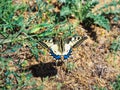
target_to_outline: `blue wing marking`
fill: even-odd
[[[52,57],[53,55],[53,58],[57,59],[55,60],[60,60],[61,59],[61,55],[56,55],[50,48],[50,53]],[[68,59],[72,52],[72,49],[70,49],[68,53],[65,55],[64,54],[64,59]]]
[[[70,49],[67,55],[64,55],[64,59],[68,59],[72,52],[72,49]]]

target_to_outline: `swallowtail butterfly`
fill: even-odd
[[[43,40],[40,41],[40,43],[41,45],[49,50],[51,55],[52,56],[57,60],[67,60],[71,54],[72,52],[72,48],[73,48],[79,45],[85,40],[88,38],[86,36],[82,37],[78,36],[74,36],[66,39],[58,38],[53,37],[55,38],[47,38]]]

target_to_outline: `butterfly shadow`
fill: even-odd
[[[41,77],[41,79],[48,76],[48,77],[55,76],[56,76],[58,72],[56,68],[56,63],[54,62],[50,62],[46,63],[40,62],[39,64],[33,65],[28,68],[31,72],[34,77]],[[61,66],[63,64],[61,63],[59,64],[57,64],[57,66]]]

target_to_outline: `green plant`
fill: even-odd
[[[109,14],[113,13],[114,15],[118,14],[120,12],[119,8],[115,9],[115,11],[113,10],[109,10],[109,8],[113,6],[116,7],[118,7],[116,6],[120,4],[120,3],[116,2],[118,1],[113,0],[110,4],[106,4],[101,7],[101,8],[96,11],[93,12],[92,9],[96,7],[95,6],[99,3],[98,0],[86,0],[84,4],[82,1],[83,0],[70,0],[72,1],[66,0],[58,0],[65,5],[62,6],[61,12],[60,10],[60,15],[63,17],[69,16],[73,16],[74,14],[74,17],[78,19],[80,23],[84,23],[86,27],[87,26],[90,26],[88,25],[94,24],[98,25],[104,28],[109,31],[110,29],[110,24],[108,18],[104,17],[106,16],[102,14],[104,13]],[[107,12],[103,10],[105,9],[103,8],[107,8]],[[115,15],[115,18],[114,17],[115,21],[117,19]]]
[[[103,87],[94,86],[94,90],[109,90],[107,88]]]
[[[37,87],[37,90],[44,90],[45,87],[43,83],[41,85]]]
[[[110,49],[116,52],[116,51],[120,50],[120,37],[119,35],[117,39],[113,41],[112,46],[111,44]]]
[[[115,81],[111,83],[112,89],[115,90],[120,90],[120,76],[119,74]],[[94,86],[94,89],[97,90],[109,90],[105,87],[102,87]]]
[[[112,83],[113,89],[114,90],[120,90],[120,75],[119,75],[116,80],[116,81]]]
[[[23,23],[24,18],[21,14],[23,13],[26,8],[26,6],[24,5],[12,5],[12,0],[6,1],[8,0],[4,0],[0,1],[0,9],[1,7],[0,12],[0,30],[1,30],[0,34],[4,36],[2,37],[8,38],[6,37],[12,38],[16,36],[17,38],[17,35],[21,32],[19,31],[19,33],[15,33],[18,31],[16,30],[20,30],[20,26],[21,27],[23,27],[24,23],[24,21]],[[15,13],[19,10],[21,12],[16,18]]]
[[[35,85],[35,83],[33,80],[32,82],[30,81],[32,76],[32,74],[30,74],[27,70],[27,73],[24,69],[22,72],[19,72],[19,70],[15,71],[11,69],[13,67],[10,67],[10,63],[16,63],[10,58],[6,58],[0,57],[0,67],[1,65],[0,70],[1,70],[0,75],[0,87],[2,90],[11,89],[18,89],[18,90],[23,88],[26,87],[30,86],[31,85]],[[14,68],[12,69],[19,67],[20,68],[25,67],[26,62],[27,63],[25,60],[24,62],[16,64],[14,64]]]
[[[57,90],[61,90],[62,84],[63,83],[58,83],[57,86]]]
[[[34,85],[34,83],[30,81],[30,78],[33,76],[30,74],[26,74],[26,72],[18,73],[20,72],[15,72],[10,70],[6,70],[5,75],[6,79],[5,77],[5,83],[4,81],[5,84],[3,88],[6,89],[21,89],[30,85]]]
[[[97,0],[91,1],[86,1],[84,6],[84,4],[83,4],[82,0],[75,0],[69,1],[65,0],[67,1],[63,3],[65,3],[65,6],[63,6],[60,14],[61,14],[61,16],[72,14],[75,14],[73,15],[81,21],[78,21],[82,23],[83,21],[83,19],[84,21],[86,17],[87,19],[87,14],[88,14],[92,11],[92,7],[93,9],[98,3],[98,1]],[[69,12],[66,12],[66,8],[67,10]]]
[[[68,72],[73,70],[75,68],[75,64],[71,62],[69,63],[67,63],[67,68]]]
[[[34,85],[34,81],[32,82],[29,81],[32,76],[33,75],[28,72],[24,71],[20,72],[16,70],[16,71],[13,69],[17,67],[19,67],[21,69],[25,64],[21,66],[19,62],[20,60],[16,63],[13,58],[14,57],[9,56],[9,54],[17,53],[17,52],[23,45],[24,40],[25,42],[25,38],[18,37],[21,35],[24,33],[25,33],[26,27],[25,29],[26,23],[24,23],[24,18],[23,14],[26,10],[27,6],[24,4],[13,4],[13,1],[11,0],[1,0],[0,3],[0,35],[0,46],[1,44],[0,51],[0,71],[1,69],[0,76],[0,88],[3,90],[10,89],[8,90],[14,89],[18,89],[18,90],[24,87],[26,87],[30,85]],[[12,66],[12,64],[14,64],[14,68]],[[21,41],[22,39],[22,43]],[[6,56],[7,54],[7,58]]]

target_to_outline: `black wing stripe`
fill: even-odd
[[[72,48],[79,46],[83,41],[87,39],[86,35],[84,38],[83,36],[81,40],[80,38],[80,40],[76,42],[77,43],[73,45]]]
[[[44,48],[51,49],[48,47],[49,46],[44,43],[45,42],[40,41],[39,41],[41,46]]]

